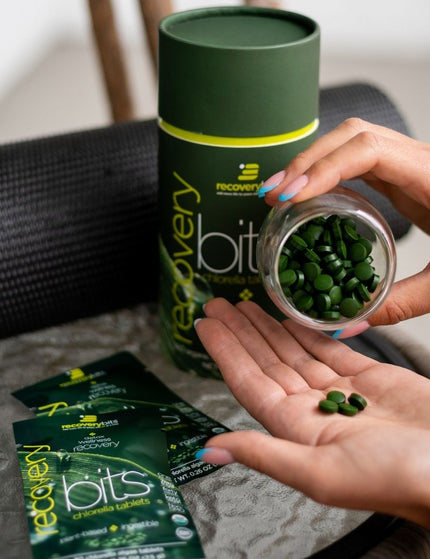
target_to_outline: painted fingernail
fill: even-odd
[[[234,463],[235,461],[233,457],[229,451],[225,449],[217,447],[208,447],[199,450],[195,454],[195,458],[210,464],[223,465]]]
[[[367,321],[363,321],[357,325],[346,328],[341,331],[338,337],[339,339],[343,339],[351,337],[358,335],[367,330],[370,326],[370,325]]]
[[[338,339],[342,333],[343,331],[343,329],[339,329],[337,330],[332,334],[332,338],[334,339]]]
[[[193,326],[194,324],[194,328],[196,328],[197,324],[199,324],[197,323],[203,319],[201,318],[196,318],[194,321]]]
[[[282,202],[287,201],[291,199],[301,191],[307,184],[309,180],[307,175],[301,175],[287,185],[283,192],[279,195],[278,199]]]
[[[279,171],[264,182],[263,184],[260,188],[258,192],[258,197],[264,197],[266,193],[272,190],[278,186],[285,176],[285,171]]]

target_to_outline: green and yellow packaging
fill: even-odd
[[[215,296],[224,296],[232,302],[251,299],[275,312],[261,284],[255,258],[256,238],[269,208],[257,195],[263,180],[279,170],[315,139],[318,126],[319,30],[315,22],[301,15],[274,9],[238,6],[203,9],[175,13],[161,21],[159,37],[159,102],[160,264],[161,268],[160,293],[161,335],[165,351],[179,368],[205,376],[220,378],[219,372],[200,344],[193,327],[194,320],[204,315],[202,309],[205,302]]]
[[[195,458],[195,452],[203,447],[206,441],[215,434],[229,431],[226,427],[198,410],[180,398],[168,388],[131,353],[125,351],[65,372],[14,392],[13,396],[24,403],[39,417],[52,417],[82,414],[103,414],[126,409],[152,408],[152,413],[162,417],[162,428],[167,438],[167,448],[171,474],[176,484],[180,485],[208,474],[220,467],[201,462]]]
[[[193,522],[179,491],[171,479],[167,459],[165,435],[161,430],[160,419],[144,410],[118,412],[113,414],[62,415],[32,419],[15,423],[14,430],[23,482],[31,546],[35,559],[121,559],[125,557],[137,559],[196,559],[204,556]]]

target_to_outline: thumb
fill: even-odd
[[[302,491],[305,487],[308,495],[312,487],[316,469],[308,466],[316,463],[316,456],[317,448],[274,437],[253,431],[236,431],[219,435],[207,441],[205,448],[198,453],[198,458],[208,463],[225,464],[236,462],[240,463],[269,476],[285,484]]]
[[[404,320],[423,315],[430,312],[430,262],[422,271],[412,276],[397,282],[393,286],[387,299],[375,313],[369,318],[369,322],[372,326],[394,324]]]

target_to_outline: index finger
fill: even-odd
[[[286,168],[286,174],[282,182],[284,185],[303,173],[313,164],[344,144],[358,134],[365,132],[369,132],[406,143],[415,142],[411,138],[394,130],[368,122],[358,118],[349,118],[332,130],[315,141],[306,149],[290,162]]]
[[[392,198],[396,195],[395,190],[387,188],[394,185],[402,190],[411,198],[425,207],[429,208],[429,187],[426,180],[430,171],[430,147],[401,134],[387,131],[383,127],[369,126],[363,130],[350,134],[337,130],[318,140],[293,160],[287,168],[285,176],[276,188],[266,194],[266,200],[271,206],[279,203],[278,197],[280,193],[289,193],[295,184],[305,185],[293,198],[294,203],[308,199],[333,189],[339,182],[354,178],[361,177],[375,188]],[[384,132],[380,133],[381,128]]]
[[[230,371],[230,363],[234,368],[237,364],[236,355],[245,356],[252,359],[258,370],[281,386],[284,391],[288,394],[309,390],[306,380],[292,368],[285,364],[284,359],[271,342],[273,335],[269,335],[257,327],[256,322],[244,312],[245,302],[243,307],[233,305],[223,298],[214,298],[205,305],[205,312],[207,317],[218,319],[226,328],[225,333],[209,331],[203,342],[208,345],[211,355],[219,365],[225,375]],[[284,342],[288,342],[288,336],[279,323],[261,311],[260,320],[268,323],[268,328],[272,332],[277,328],[282,331]],[[224,344],[240,344],[235,346],[233,351],[222,353],[221,339]],[[239,378],[239,374],[236,370],[232,375],[232,382]]]
[[[238,401],[242,405],[259,421],[263,424],[268,425],[272,423],[273,408],[286,399],[287,395],[284,389],[274,380],[263,373],[261,369],[229,328],[218,319],[212,318],[203,318],[195,326],[200,339],[208,352],[218,365],[229,388]]]

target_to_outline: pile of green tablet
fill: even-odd
[[[357,393],[352,393],[349,397],[347,402],[344,392],[333,390],[328,393],[325,399],[320,401],[318,406],[320,411],[330,414],[338,412],[337,413],[348,416],[354,416],[360,411],[364,410],[367,405],[367,402],[364,397]]]
[[[371,300],[371,294],[377,289],[380,279],[373,265],[372,250],[372,242],[357,231],[357,225],[353,219],[334,215],[317,217],[307,222],[297,229],[288,239],[282,249],[279,261],[279,279],[283,292],[297,310],[313,318],[329,321],[336,321],[343,317],[352,318]]]

